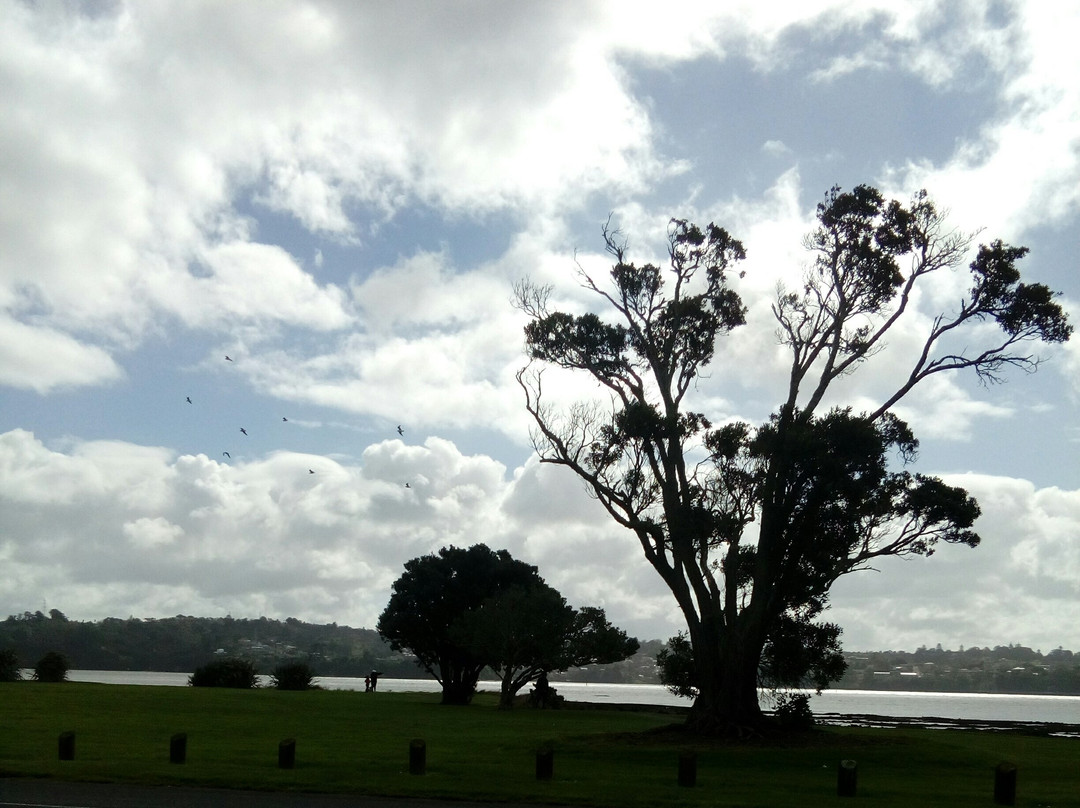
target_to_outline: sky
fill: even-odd
[[[694,401],[714,420],[764,421],[784,396],[786,364],[769,308],[779,282],[796,283],[810,260],[802,241],[827,190],[867,183],[904,202],[925,187],[956,229],[1031,248],[1021,271],[1057,291],[1074,324],[1080,319],[1080,48],[1080,4],[1008,2],[539,2],[69,2],[0,2],[0,615],[59,608],[71,619],[233,615],[374,627],[405,561],[449,545],[489,544],[531,564],[575,606],[602,606],[614,623],[641,639],[667,639],[683,626],[673,599],[629,533],[615,525],[568,471],[536,461],[517,371],[524,364],[523,315],[511,305],[515,281],[551,284],[557,305],[578,313],[597,304],[578,284],[578,265],[601,279],[609,266],[600,231],[610,216],[636,261],[661,260],[670,218],[722,225],[745,244],[747,325],[723,341]],[[985,388],[971,375],[935,379],[897,408],[922,442],[914,469],[966,487],[981,503],[980,548],[943,547],[930,559],[889,559],[836,583],[828,618],[842,626],[849,651],[1019,644],[1080,649],[1080,341],[1039,349],[1040,369]],[[925,294],[911,329],[896,334],[890,357],[852,376],[835,403],[865,406],[888,384],[931,316],[958,303],[964,272]]]

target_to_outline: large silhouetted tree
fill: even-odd
[[[692,411],[684,401],[731,330],[744,324],[746,308],[727,280],[745,250],[725,229],[673,220],[669,232],[669,269],[630,263],[618,233],[605,228],[602,236],[615,263],[604,285],[581,270],[582,285],[597,295],[609,318],[551,310],[550,289],[524,281],[516,288],[518,305],[531,319],[525,329],[529,362],[517,375],[536,426],[534,442],[542,460],[571,468],[618,523],[635,533],[647,559],[667,584],[685,617],[693,665],[687,676],[697,694],[688,722],[696,730],[712,733],[759,726],[762,720],[757,691],[763,672],[780,679],[815,673],[782,654],[802,636],[821,645],[800,664],[827,677],[838,634],[819,622],[833,581],[883,556],[930,555],[940,541],[975,546],[978,505],[965,491],[907,469],[919,444],[892,408],[923,381],[942,373],[970,370],[983,382],[997,382],[1010,367],[1033,371],[1040,361],[1030,344],[1065,342],[1072,330],[1048,287],[1022,282],[1016,265],[1028,250],[995,241],[976,250],[953,308],[929,314],[916,310],[916,297],[932,277],[955,271],[967,260],[974,238],[946,227],[943,216],[923,191],[906,206],[862,185],[848,193],[834,188],[817,208],[817,226],[805,241],[813,259],[798,290],[779,289],[773,308],[781,341],[790,353],[790,371],[773,417],[757,428],[741,421],[714,427],[706,414]],[[837,406],[837,382],[872,362],[899,330],[922,335],[908,356],[886,356],[896,384],[863,410]],[[553,408],[543,394],[545,365],[587,373],[609,394],[611,406],[591,402]]]

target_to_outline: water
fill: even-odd
[[[819,716],[836,716],[835,723],[843,723],[842,716],[876,716],[914,719],[931,717],[951,720],[1060,723],[1080,725],[1080,696],[1021,695],[969,693],[935,693],[857,690],[831,690],[811,697],[811,709]],[[690,700],[675,696],[659,685],[556,682],[551,684],[567,700],[596,703],[689,706]],[[72,681],[160,686],[187,686],[189,673],[71,670],[68,677]],[[399,679],[382,677],[378,683],[379,692],[440,692],[440,685],[432,679]],[[314,682],[327,690],[364,690],[363,679],[351,677],[317,677]],[[480,681],[478,690],[499,691],[498,681]]]

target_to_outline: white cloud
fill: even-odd
[[[0,313],[0,384],[45,394],[59,388],[102,384],[118,380],[124,375],[121,369],[107,352],[95,346],[83,344],[69,335],[51,328],[22,323]]]
[[[373,626],[405,561],[447,545],[467,546],[482,541],[538,566],[541,574],[574,604],[605,606],[611,619],[642,638],[669,637],[681,626],[672,596],[646,562],[633,535],[615,525],[568,471],[531,461],[508,478],[502,465],[482,455],[466,456],[448,441],[433,438],[418,446],[393,440],[370,446],[355,466],[286,451],[230,467],[201,456],[172,456],[163,450],[113,442],[79,443],[66,452],[49,449],[27,432],[0,434],[0,556],[11,573],[0,584],[0,600],[15,612],[46,598],[82,620],[125,614],[160,616],[179,612],[255,614]],[[978,549],[944,547],[931,559],[883,561],[882,572],[850,575],[836,586],[830,617],[845,626],[850,648],[914,647],[919,644],[982,645],[1014,640],[1047,648],[1080,645],[1070,607],[1080,595],[1080,559],[1074,538],[1080,526],[1080,492],[1037,488],[1022,480],[965,475],[948,478],[977,495],[985,512],[977,527],[985,539]]]
[[[671,170],[651,153],[649,117],[628,92],[609,52],[594,42],[577,9],[553,4],[524,15],[512,7],[425,7],[422,15],[398,5],[351,10],[324,4],[293,4],[269,14],[237,6],[177,8],[160,2],[125,5],[91,19],[74,7],[46,12],[8,1],[0,58],[0,80],[11,103],[0,129],[6,163],[0,301],[16,319],[31,303],[67,338],[108,353],[116,341],[136,345],[164,310],[190,328],[225,330],[277,321],[318,329],[340,326],[346,318],[333,287],[321,288],[278,248],[246,244],[251,226],[236,210],[243,197],[293,216],[308,229],[353,240],[364,228],[346,212],[347,203],[385,218],[410,200],[471,211],[527,204],[538,211],[578,203],[596,189],[644,190],[645,182]],[[45,375],[29,383],[43,389],[53,384]],[[61,370],[71,383],[85,380],[73,370]]]
[[[1065,377],[1071,383],[1071,392],[1074,402],[1080,401],[1080,339],[1073,339],[1062,348],[1063,360],[1063,373]],[[1080,307],[1070,305],[1070,321],[1075,324],[1079,320]]]
[[[763,152],[771,156],[778,157],[782,157],[790,156],[793,152],[782,140],[771,139],[763,143],[761,148]]]
[[[835,587],[830,617],[846,627],[845,644],[853,649],[910,648],[940,642],[945,647],[998,645],[1013,641],[1044,649],[1080,646],[1074,610],[1080,591],[1080,548],[1074,539],[1080,530],[1080,492],[1050,488],[1038,489],[1025,480],[971,474],[946,476],[946,482],[963,487],[978,499],[983,512],[975,527],[984,540],[978,548],[942,547],[931,559],[885,560],[879,565],[880,573],[857,573],[846,577]]]
[[[162,305],[175,312],[189,325],[201,327],[210,326],[225,327],[225,323],[235,321],[244,323],[265,321],[302,326],[315,330],[340,330],[353,322],[347,309],[344,294],[333,285],[318,286],[312,276],[304,272],[289,253],[277,246],[237,241],[211,246],[199,257],[208,274],[184,277],[180,283],[174,278],[167,288],[160,289]]]
[[[182,527],[170,523],[162,517],[141,517],[136,520],[124,523],[122,527],[123,533],[136,548],[141,550],[159,548],[172,544],[182,537],[184,532]]]
[[[999,111],[976,137],[959,143],[954,155],[942,165],[914,161],[896,176],[906,190],[927,186],[942,203],[953,209],[967,227],[987,227],[991,232],[1013,240],[1035,227],[1075,214],[1080,201],[1077,179],[1080,173],[1080,88],[1063,78],[1080,71],[1080,57],[1072,43],[1078,23],[1076,9],[1060,9],[1061,14],[1038,4],[1017,5],[1013,25],[1007,30],[983,30],[976,45],[1003,77]]]
[[[630,624],[637,620],[659,631],[672,606],[658,578],[641,574],[642,557],[633,538],[610,523],[573,479],[531,466],[508,481],[503,466],[483,456],[464,456],[448,441],[430,438],[422,447],[391,440],[368,448],[357,466],[344,466],[327,459],[282,452],[250,463],[227,466],[200,456],[173,457],[159,450],[112,442],[77,444],[68,453],[50,450],[27,432],[0,434],[0,556],[13,574],[0,583],[0,600],[15,611],[44,597],[84,620],[119,614],[150,616],[182,612],[260,614],[373,626],[405,561],[447,545],[468,546],[482,541],[531,563],[573,603],[606,606],[612,619]],[[558,500],[549,485],[531,485],[537,475],[560,483]]]

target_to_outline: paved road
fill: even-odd
[[[0,778],[0,808],[449,808],[521,808],[507,803],[447,802],[423,799],[269,792],[239,791],[220,789],[177,787],[154,787],[131,785],[69,782],[28,778]]]

